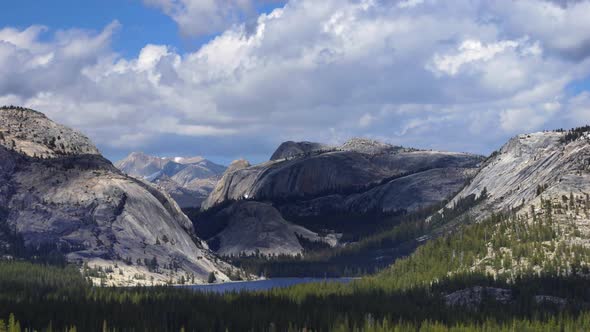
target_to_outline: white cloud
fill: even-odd
[[[365,128],[370,127],[372,123],[376,120],[375,116],[374,116],[369,113],[364,113],[359,120],[359,125],[361,128]]]
[[[0,41],[7,43],[19,48],[33,50],[37,52],[41,52],[46,49],[45,45],[38,42],[39,35],[44,32],[48,30],[46,26],[33,25],[22,31],[17,29],[8,27],[6,28],[0,29]]]
[[[423,1],[425,0],[402,0],[398,5],[398,7],[403,8],[411,8],[419,5],[425,2]]]
[[[573,122],[577,122],[581,124],[590,124],[590,92],[586,91],[578,95],[570,100],[570,104],[571,112],[570,117],[572,118]]]
[[[526,39],[518,41],[509,40],[505,40],[493,43],[485,44],[478,40],[469,39],[462,42],[455,53],[446,55],[435,54],[431,63],[428,67],[432,69],[435,73],[442,73],[453,76],[458,74],[459,70],[463,67],[471,64],[480,69],[486,68],[482,64],[489,62],[502,54],[510,52],[519,51],[515,55],[529,58],[542,55],[542,50],[538,43],[531,45],[526,45]]]
[[[193,36],[196,35],[206,35],[222,31],[226,28],[250,18],[255,17],[256,13],[254,6],[256,0],[144,0],[144,4],[160,9],[166,14],[175,20],[184,34]]]
[[[520,10],[521,2],[505,1],[500,5],[486,1],[458,0],[451,6],[440,1],[413,1],[327,0],[323,1],[293,0],[284,7],[258,17],[253,27],[239,24],[240,19],[226,21],[214,29],[229,28],[200,48],[182,55],[169,45],[146,44],[133,58],[122,58],[111,50],[111,38],[120,26],[115,22],[98,32],[76,30],[54,31],[36,26],[21,30],[10,28],[0,29],[0,103],[23,104],[37,108],[57,120],[85,131],[106,150],[169,148],[213,151],[218,154],[269,153],[268,149],[282,140],[295,139],[332,141],[363,134],[388,139],[399,144],[482,152],[493,150],[510,135],[517,132],[575,125],[588,120],[587,96],[569,96],[566,89],[571,82],[590,75],[590,59],[572,56],[571,50],[583,50],[584,38],[578,37],[560,49],[554,36],[541,27],[516,25],[510,9]],[[215,10],[244,12],[252,2],[202,1],[199,11]],[[522,0],[528,6],[548,7],[566,17],[578,17],[586,2],[561,7],[542,1]],[[151,0],[151,4],[169,13],[189,13],[188,1]],[[584,35],[584,23],[574,24],[558,19],[558,25]],[[530,25],[541,25],[537,14],[530,14]]]
[[[590,1],[556,1],[522,0],[517,1],[507,0],[489,1],[489,10],[507,35],[525,35],[537,40],[541,40],[544,47],[558,53],[577,59],[590,56]]]

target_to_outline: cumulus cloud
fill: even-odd
[[[505,130],[512,133],[517,133],[523,130],[530,131],[543,126],[560,108],[558,103],[547,103],[535,109],[529,108],[516,108],[503,110],[500,114],[500,119],[501,127]]]
[[[514,1],[510,0],[499,0],[490,2],[490,13],[496,19],[504,34],[511,36],[526,35],[543,42],[544,47],[553,52],[578,60],[590,56],[590,2],[586,1],[558,0],[549,1],[531,0]]]
[[[433,60],[434,64],[434,70],[453,76],[457,74],[461,66],[476,62],[485,62],[491,60],[499,53],[501,53],[508,49],[513,49],[517,47],[518,43],[514,41],[501,41],[497,43],[493,43],[488,45],[482,45],[481,41],[473,40],[465,40],[458,48],[458,52],[455,54],[442,56],[438,54],[435,55]]]
[[[282,140],[315,140],[333,143],[351,136],[366,135],[405,145],[486,153],[495,149],[509,136],[519,132],[576,125],[588,120],[588,95],[569,95],[567,88],[571,82],[590,75],[590,60],[584,45],[590,30],[579,18],[587,16],[588,2],[557,3],[542,0],[504,1],[455,0],[452,6],[443,1],[292,0],[283,7],[257,17],[249,24],[240,23],[253,5],[251,1],[226,1],[150,0],[150,4],[162,9],[176,20],[181,28],[194,33],[210,33],[202,28],[184,25],[183,14],[197,23],[201,14],[216,21],[207,25],[224,31],[198,49],[181,54],[169,45],[145,45],[133,58],[123,58],[111,49],[111,38],[121,26],[114,22],[98,32],[78,30],[56,31],[38,25],[24,29],[6,28],[0,30],[0,103],[24,104],[45,112],[55,119],[85,131],[106,151],[113,154],[131,150],[176,154],[200,153],[222,155],[228,158],[247,155],[265,156]],[[548,13],[554,13],[554,27],[569,32],[566,43],[544,27]],[[520,19],[529,24],[516,23],[513,12],[527,9]]]
[[[590,124],[590,92],[587,91],[580,94],[573,98],[569,101],[571,110],[570,116],[574,122],[582,122],[586,124]]]
[[[255,4],[256,0],[144,0],[145,4],[162,10],[167,15],[174,19],[179,26],[184,34],[189,36],[202,35],[207,35],[219,32],[234,24],[240,23],[256,16]],[[267,0],[262,2],[283,2],[279,0]]]

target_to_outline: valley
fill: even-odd
[[[257,165],[238,160],[225,169],[200,158],[189,159],[152,157],[136,153],[117,165],[136,177],[123,173],[101,155],[84,136],[54,123],[40,113],[23,108],[2,108],[0,115],[2,138],[0,233],[3,257],[0,266],[0,318],[39,330],[51,325],[89,330],[99,321],[119,329],[140,326],[163,329],[299,330],[311,327],[318,330],[357,329],[365,331],[387,330],[394,325],[401,330],[413,330],[418,326],[445,330],[466,326],[472,329],[501,329],[510,326],[550,330],[555,326],[585,326],[590,295],[583,290],[590,268],[590,127],[518,135],[487,158],[475,155],[404,148],[366,139],[353,139],[338,147],[306,142],[284,142],[267,162]],[[281,279],[315,277],[314,282],[298,284],[297,279],[286,288],[264,287],[242,292],[192,292],[189,285],[217,284],[223,288],[225,282],[271,278],[260,282],[279,286]],[[181,178],[210,183],[207,199],[191,196],[193,204],[182,209],[173,197]],[[155,310],[176,317],[171,321],[158,319]],[[164,176],[178,184],[169,187],[160,182]],[[353,276],[344,283],[321,280]],[[43,315],[33,316],[27,307],[34,306]]]

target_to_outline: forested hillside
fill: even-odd
[[[361,279],[350,284],[309,284],[262,293],[246,293],[221,295],[197,293],[188,289],[159,287],[126,289],[92,288],[75,269],[39,266],[28,263],[8,262],[0,264],[0,316],[12,321],[13,328],[18,320],[21,328],[76,328],[82,331],[100,328],[118,330],[134,327],[141,330],[174,331],[189,330],[234,331],[248,330],[263,331],[339,330],[378,331],[425,331],[518,330],[527,331],[584,330],[590,327],[590,293],[587,289],[587,264],[590,253],[586,250],[557,241],[565,234],[578,234],[576,228],[556,229],[554,210],[548,211],[548,204],[531,224],[517,215],[494,215],[479,223],[468,223],[452,234],[442,235],[421,247],[412,255],[395,263],[388,269],[374,276]]]

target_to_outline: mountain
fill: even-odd
[[[269,162],[252,166],[245,161],[236,161],[230,166],[202,206],[202,214],[196,222],[200,229],[211,229],[203,237],[214,241],[219,252],[230,251],[235,254],[235,248],[242,248],[244,252],[261,251],[272,253],[268,246],[258,239],[254,241],[247,229],[250,225],[230,216],[243,213],[233,205],[243,200],[264,203],[264,205],[250,206],[249,211],[259,208],[265,209],[263,213],[252,213],[257,224],[266,224],[271,219],[277,221],[273,226],[286,225],[283,221],[305,227],[309,232],[326,235],[332,239],[339,238],[341,233],[351,232],[355,234],[362,227],[366,233],[376,226],[367,221],[373,215],[404,213],[416,211],[453,197],[476,172],[482,157],[470,154],[408,149],[368,139],[355,138],[338,147],[330,147],[324,144],[307,142],[286,142],[280,145]],[[216,240],[225,238],[226,225],[231,225],[232,233],[241,233],[237,230],[242,226],[243,236],[235,239],[241,243]],[[274,235],[285,241],[289,231],[275,231],[267,240],[275,241]],[[317,240],[334,246],[334,242],[321,237]],[[292,246],[291,254],[297,254],[302,251],[296,246]],[[281,249],[277,254],[287,252]]]
[[[281,268],[288,273],[311,261],[321,268],[323,274],[330,273],[331,262],[344,260],[349,272],[373,257],[358,256],[362,261],[350,261],[350,255],[372,246],[384,255],[383,244],[402,253],[392,265],[371,275],[349,283],[327,282],[300,285],[264,292],[215,295],[174,287],[159,288],[95,289],[89,287],[82,276],[69,269],[33,264],[0,262],[0,290],[4,299],[9,329],[17,330],[22,327],[65,329],[75,326],[82,330],[91,330],[95,326],[118,328],[212,330],[271,330],[448,331],[452,330],[471,331],[585,331],[590,329],[590,293],[586,291],[590,272],[590,126],[567,131],[557,131],[519,135],[485,160],[459,193],[429,210],[406,214],[407,219],[388,230],[347,245],[294,257],[261,257],[259,249],[254,256],[231,259],[251,264],[261,261],[267,262],[259,272],[271,267]],[[274,208],[278,203],[246,199],[227,201],[202,212],[226,221],[212,238],[222,246],[239,253],[269,244],[287,252],[298,248],[292,233],[302,246],[316,236],[289,222]],[[236,161],[227,172],[240,172],[251,167],[244,161]],[[422,171],[395,179],[407,178],[429,171]],[[324,261],[326,251],[332,255],[332,261]],[[419,246],[405,246],[409,241]]]
[[[359,200],[367,200],[367,194],[382,203],[368,202],[376,209],[383,211],[397,208],[397,206],[387,207],[391,200],[383,199],[384,195],[396,193],[400,179],[413,175],[416,180],[419,173],[422,182],[427,182],[424,178],[439,178],[440,173],[424,173],[435,169],[448,171],[447,180],[456,182],[453,189],[460,190],[461,186],[475,171],[482,158],[471,154],[405,149],[374,141],[354,139],[333,150],[318,150],[296,157],[271,161],[225,173],[201,208],[206,210],[226,202],[246,198],[256,200],[268,200],[276,203],[297,201],[310,206],[317,204],[317,199],[337,194],[337,199],[343,206],[337,209],[343,212],[352,209]],[[442,200],[441,195],[433,194],[438,200]],[[420,201],[412,201],[412,204],[421,205]],[[402,204],[401,208],[406,208],[408,204]],[[382,189],[370,191],[377,188]]]
[[[561,131],[551,131],[519,135],[511,139],[485,163],[472,182],[456,196],[463,197],[473,194],[480,194],[485,187],[489,198],[482,210],[481,215],[486,216],[485,211],[506,211],[512,209],[524,210],[532,204],[539,206],[541,198],[557,200],[561,201],[564,195],[569,198],[570,194],[577,196],[583,196],[590,191],[590,178],[588,172],[590,168],[590,149],[587,132],[583,132],[576,140],[565,140],[568,133]]]
[[[221,255],[228,256],[237,256],[241,254],[251,255],[259,253],[265,255],[283,255],[302,254],[305,249],[301,242],[307,241],[326,244],[325,246],[335,246],[338,238],[334,235],[322,236],[303,227],[286,221],[277,210],[267,203],[251,201],[240,201],[221,211],[216,216],[218,222],[224,222],[226,225],[221,232],[215,235],[210,242],[211,248]]]
[[[528,270],[539,272],[571,274],[578,269],[588,269],[590,262],[590,180],[590,127],[582,127],[568,131],[550,131],[519,135],[513,138],[486,161],[477,175],[457,196],[453,201],[472,195],[484,195],[488,198],[463,215],[487,226],[487,236],[490,241],[488,252],[472,263],[471,269],[482,269],[492,274],[515,275]],[[504,266],[496,262],[505,260]]]
[[[325,150],[332,150],[333,148],[328,145],[308,141],[300,142],[287,141],[282,143],[272,155],[270,159],[272,161],[291,158],[314,152]]]
[[[173,197],[182,208],[198,208],[212,190],[223,173],[226,169],[225,167],[214,163],[199,156],[187,158],[180,157],[170,158],[161,158],[144,154],[145,153],[134,152],[124,159],[116,163],[115,166],[128,175],[143,179],[156,184]]]
[[[381,275],[404,288],[419,286],[454,276],[469,276],[476,281],[475,287],[487,286],[484,280],[491,277],[495,280],[511,283],[528,278],[539,278],[565,280],[581,278],[586,283],[590,267],[590,172],[590,125],[566,131],[560,130],[518,135],[489,157],[472,180],[445,208],[430,218],[430,223],[442,225],[423,238],[432,239],[407,258],[398,261]],[[449,301],[470,302],[468,289],[449,294]],[[537,294],[534,300],[544,301],[549,298],[543,294]],[[468,197],[473,204],[466,206],[462,203]],[[509,289],[500,291],[505,294],[510,293]],[[461,212],[456,214],[459,205]]]
[[[41,113],[25,108],[5,107],[0,109],[0,214],[0,253],[38,259],[63,252],[67,261],[84,264],[86,272],[98,282],[116,285],[157,284],[176,282],[180,279],[206,282],[209,273],[214,272],[219,280],[228,280],[227,274],[235,268],[218,260],[205,243],[194,237],[193,225],[171,198],[148,183],[125,175],[104,158],[88,138],[73,130],[53,122]]]

